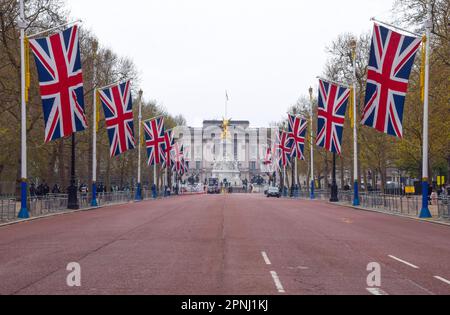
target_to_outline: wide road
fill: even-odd
[[[97,210],[57,216],[0,228],[0,294],[188,294],[265,295],[354,294],[358,295],[377,294],[450,294],[450,227],[382,214],[360,211],[316,201],[303,201],[268,199],[258,195],[219,195],[215,196],[193,196],[115,206]],[[81,265],[81,287],[71,288],[66,285],[67,265],[75,261]],[[381,288],[368,290],[368,263],[377,262],[381,267]]]

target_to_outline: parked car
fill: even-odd
[[[268,198],[273,197],[280,198],[281,196],[281,195],[280,191],[278,187],[271,187],[268,189],[267,196]]]

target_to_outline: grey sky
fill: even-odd
[[[386,20],[391,19],[392,0],[215,0],[67,0],[73,16],[84,20],[84,25],[98,36],[102,44],[111,48],[120,55],[132,58],[141,73],[141,83],[146,99],[155,99],[173,114],[181,114],[187,118],[189,125],[200,126],[203,119],[223,118],[225,104],[225,89],[230,92],[229,116],[234,119],[249,119],[254,127],[263,127],[274,121],[284,118],[286,110],[302,95],[306,95],[309,87],[317,85],[315,77],[322,74],[327,57],[325,49],[340,33],[351,32],[358,34],[372,30],[371,16]]]

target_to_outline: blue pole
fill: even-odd
[[[431,211],[430,213],[428,201],[429,187],[428,181],[425,181],[425,179],[422,183],[422,208],[420,212],[420,216],[419,217],[424,219],[431,218],[432,218]]]
[[[157,188],[155,184],[153,184],[152,187],[152,193],[153,199],[157,199]]]
[[[142,194],[141,183],[138,183],[137,186],[136,191],[136,195],[135,200],[139,202],[140,201],[142,201]]]
[[[311,192],[310,196],[311,200],[314,200],[315,198],[315,182],[313,179],[311,182],[311,190],[310,194]]]
[[[22,180],[21,185],[21,209],[18,216],[19,219],[28,219],[30,216],[27,207],[27,184],[26,180]]]
[[[92,187],[92,195],[91,206],[94,207],[98,207],[97,196],[97,186],[96,182],[93,182]]]
[[[353,206],[357,207],[360,206],[359,191],[359,185],[358,181],[355,181],[354,184],[354,193]]]

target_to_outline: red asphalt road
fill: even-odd
[[[280,294],[271,273],[275,271],[286,294],[298,295],[313,294],[368,294],[366,280],[369,273],[366,269],[369,263],[378,262],[382,269],[382,290],[389,294],[450,294],[450,285],[433,277],[450,278],[450,227],[416,221],[404,218],[340,207],[317,201],[304,201],[269,199],[256,195],[222,195],[218,196],[193,196],[110,207],[93,211],[57,216],[0,228],[0,294],[120,294],[265,295]],[[81,266],[82,287],[70,289],[66,283],[66,265],[71,262],[78,262]],[[415,269],[388,256],[395,256],[420,268]],[[271,265],[266,264],[261,252],[266,253]]]

